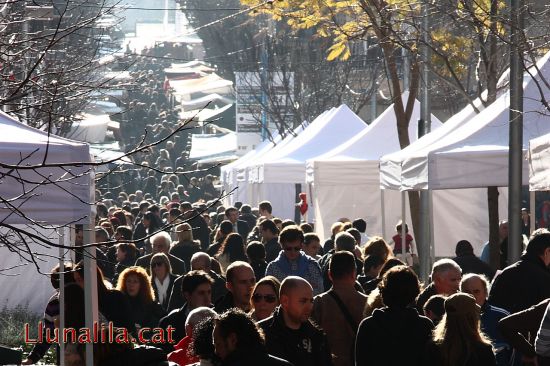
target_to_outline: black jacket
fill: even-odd
[[[221,314],[227,310],[232,308],[235,307],[234,301],[232,293],[228,291],[224,296],[218,299],[215,303],[214,310],[219,314]]]
[[[485,275],[490,281],[494,277],[495,271],[486,263],[480,259],[472,253],[458,256],[452,259],[460,266],[462,270],[462,274],[475,273]]]
[[[133,322],[136,326],[140,328],[147,327],[152,328],[157,327],[160,320],[162,318],[166,315],[166,313],[159,303],[156,301],[147,304],[142,301],[139,298],[126,295],[127,298],[130,305],[130,315]]]
[[[371,316],[362,321],[357,334],[355,352],[356,366],[368,365],[373,366],[381,366],[422,365],[421,360],[426,344],[431,338],[433,326],[432,322],[427,318],[419,315],[415,308],[386,308],[376,309]]]
[[[274,260],[278,257],[281,250],[282,249],[280,244],[278,241],[278,237],[275,237],[265,243],[266,257],[266,262],[269,263]]]
[[[177,276],[172,274],[168,274],[169,278],[168,277],[169,282],[166,295],[164,301],[160,304],[165,311],[166,309],[167,311],[170,298],[170,296],[172,292],[175,280],[176,280]],[[158,300],[159,299],[158,290],[155,282],[154,279],[151,279],[153,289],[155,294],[155,298]]]
[[[521,260],[506,268],[500,274],[496,276],[490,290],[489,299],[490,304],[507,310],[511,313],[515,313],[526,309],[537,304],[550,296],[550,272],[539,257],[526,254],[521,257]]]
[[[496,360],[491,345],[486,345],[481,343],[477,343],[470,355],[466,359],[466,355],[462,355],[463,359],[460,360],[455,364],[463,366],[496,366]],[[445,364],[443,360],[441,349],[433,342],[429,342],[426,346],[422,364],[424,366],[444,366]]]
[[[125,328],[135,336],[137,333],[135,327],[130,315],[130,305],[125,295],[120,291],[113,289],[108,289],[105,291],[100,291],[98,294],[98,306],[99,310],[105,317],[108,321],[113,322],[114,327],[121,327]]]
[[[295,365],[306,366],[321,366],[332,365],[332,359],[326,335],[309,321],[303,323],[300,329],[296,330],[291,329],[286,326],[283,318],[282,309],[278,307],[272,316],[260,322],[259,324],[263,330],[266,338],[266,347],[268,352],[273,355],[287,360]]]
[[[169,252],[172,256],[173,255],[181,260],[185,263],[185,267],[188,271],[191,267],[190,264],[190,260],[193,254],[197,253],[201,250],[200,241],[186,241],[184,242],[178,242],[173,245]]]
[[[423,308],[425,304],[431,296],[437,295],[438,294],[434,284],[430,283],[420,294],[417,299],[416,304],[416,308],[419,314],[423,314],[424,313]]]
[[[174,329],[172,336],[172,340],[176,343],[172,344],[168,343],[160,344],[159,346],[166,351],[169,352],[173,351],[174,347],[179,341],[185,337],[185,322],[188,315],[189,311],[187,304],[179,309],[174,310],[164,317],[159,321],[159,327],[165,330],[170,326]]]

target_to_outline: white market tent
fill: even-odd
[[[191,150],[188,158],[197,160],[202,159],[230,154],[234,155],[237,148],[237,139],[235,131],[224,134],[192,134],[191,143]]]
[[[280,201],[284,200],[274,213],[283,219],[289,218],[294,220],[294,210],[296,202],[297,185],[305,184],[305,173],[307,160],[327,152],[349,140],[367,127],[366,123],[351,111],[345,104],[319,117],[286,146],[273,149],[253,165],[249,167],[249,182],[256,184],[259,200],[266,199],[272,202],[276,198]],[[298,191],[305,191],[301,187]]]
[[[411,190],[434,189],[469,188],[508,185],[508,160],[510,95],[509,90],[489,106],[457,130],[424,149],[415,152],[402,162],[402,189]],[[541,92],[546,100],[550,99],[550,91],[547,82],[550,76],[549,52],[530,71],[535,79],[528,75],[524,77],[523,149],[527,151],[529,140],[550,132],[550,113],[541,102]],[[525,161],[523,172],[523,183],[528,184],[528,166]],[[544,81],[540,80],[542,74]]]
[[[310,199],[316,222],[317,233],[324,239],[330,237],[330,226],[340,218],[345,217],[351,219],[362,217],[368,221],[368,235],[380,235],[392,233],[394,229],[387,229],[394,226],[401,216],[400,193],[388,194],[382,197],[379,187],[379,159],[382,154],[399,150],[400,146],[397,134],[395,114],[392,104],[366,128],[347,142],[324,154],[307,161],[306,180],[309,185]],[[416,121],[419,117],[420,105],[415,99],[408,131],[410,140],[415,141],[417,137],[417,125]],[[442,125],[436,117],[432,116],[432,126],[435,131]],[[404,93],[402,97],[405,102],[408,98],[408,93]],[[383,205],[385,221],[380,214]]]
[[[529,161],[528,165],[529,173],[529,191],[550,191],[550,134],[547,134],[533,139],[529,143],[529,153],[528,157]]]
[[[233,163],[229,164],[222,168],[222,180],[225,192],[229,192],[235,189],[231,195],[227,197],[226,204],[232,205],[238,201],[255,205],[264,200],[257,188],[257,184],[249,183],[248,167],[253,165],[273,150],[283,149],[287,145],[308,126],[322,119],[328,112],[326,111],[309,124],[303,123],[294,129],[292,133],[283,138],[279,135],[275,136],[272,141],[265,141]],[[289,200],[284,196],[274,197],[270,199],[276,215],[282,216],[280,209],[285,207],[285,203]],[[289,189],[288,185],[282,186],[276,184],[270,185],[273,190],[278,189]],[[294,191],[287,193],[294,197]],[[290,216],[291,214],[290,209],[287,209]]]
[[[83,143],[60,138],[22,124],[0,111],[0,160],[3,164],[16,165],[21,168],[0,167],[0,196],[3,200],[0,204],[0,222],[6,225],[22,225],[32,231],[35,222],[45,225],[90,224],[93,213],[90,202],[94,202],[93,172],[89,171],[90,167],[70,163],[86,163],[92,161],[89,146]],[[38,280],[36,270],[20,270],[22,267],[14,267],[21,273],[18,277],[3,276],[1,286],[5,294],[22,299],[21,304],[43,292],[43,288],[49,286]],[[86,298],[86,324],[90,326],[98,314],[92,310],[97,308],[97,299],[92,296],[96,281],[95,270],[95,263],[85,256],[85,269],[87,278],[85,290]],[[1,258],[3,268],[7,268],[10,262],[21,265],[21,257],[4,254]],[[51,263],[46,264],[47,256],[41,258],[37,255],[38,262],[49,267],[40,269],[46,273],[53,267]],[[59,167],[46,166],[34,169],[23,169],[44,164],[70,164],[63,168]],[[93,354],[91,344],[87,349],[87,361],[90,362]],[[89,231],[84,233],[86,242],[90,242]],[[42,309],[47,299],[47,295],[43,300]],[[17,178],[25,180],[24,185]],[[56,184],[43,184],[54,181]],[[58,255],[64,253],[60,248]],[[17,207],[18,212],[11,207]]]

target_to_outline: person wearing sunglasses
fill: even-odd
[[[273,276],[282,282],[287,276],[298,276],[308,281],[312,286],[314,296],[324,291],[322,274],[321,269],[316,260],[307,255],[303,252],[304,234],[298,226],[291,225],[284,228],[281,232],[279,239],[282,249],[277,258],[268,264],[265,274]]]
[[[257,322],[262,320],[271,316],[276,307],[279,305],[279,295],[280,283],[274,276],[266,276],[256,283],[251,300],[252,311],[249,315]]]
[[[172,274],[170,262],[166,254],[162,253],[153,254],[151,261],[151,266],[150,271],[152,284],[157,301],[161,304],[164,310],[167,310],[170,296],[174,282],[177,277],[176,275]]]

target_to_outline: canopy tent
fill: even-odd
[[[508,185],[508,160],[510,95],[509,90],[480,113],[452,133],[423,149],[416,151],[402,162],[402,189],[410,190],[433,189],[467,188]],[[523,120],[523,149],[527,150],[529,140],[550,132],[550,120],[547,109],[541,101],[543,95],[547,101],[550,96],[550,91],[547,83],[550,73],[549,53],[547,53],[530,72],[532,77],[528,74],[524,77]],[[523,176],[524,185],[528,183],[528,165],[524,163]]]
[[[248,165],[248,180],[251,184],[253,201],[269,200],[273,204],[274,215],[284,219],[295,219],[295,205],[297,201],[297,193],[304,190],[300,185],[305,183],[305,163],[307,159],[323,153],[343,143],[364,129],[367,125],[346,106],[343,105],[320,115],[305,129],[295,138],[287,144],[277,146],[264,155]]]
[[[189,156],[190,159],[194,159],[196,160],[231,154],[234,155],[237,148],[236,135],[234,132],[224,134],[192,134],[191,149]]]
[[[17,167],[0,167],[0,175],[2,182],[0,186],[0,221],[7,230],[6,225],[23,225],[24,230],[47,240],[51,238],[39,231],[44,230],[36,225],[66,225],[80,223],[89,226],[93,213],[90,202],[94,202],[93,170],[84,164],[92,161],[88,144],[72,141],[51,135],[22,124],[0,111],[0,159],[3,164],[13,165]],[[5,247],[5,252],[1,259],[2,268],[7,268],[19,272],[17,277],[12,277],[4,270],[0,286],[12,301],[16,297],[21,305],[40,300],[42,310],[52,290],[40,298],[39,294],[44,294],[44,289],[50,289],[47,277],[25,267],[24,256],[9,256]],[[85,283],[86,309],[86,325],[90,327],[97,316],[97,297],[91,296],[96,285],[95,264],[90,260],[90,256],[85,256],[85,277],[91,279]],[[40,243],[45,250],[35,250],[34,258],[43,272],[47,273],[54,265],[51,248]],[[93,351],[91,343],[86,349],[88,363],[92,363]],[[85,234],[85,242],[91,242],[89,229]],[[60,324],[64,325],[63,310]],[[59,249],[59,254],[63,254],[63,250]],[[65,165],[60,167],[50,165]]]
[[[107,132],[108,127],[111,122],[111,120],[108,114],[100,114],[82,113],[81,120],[74,121],[68,134],[67,137],[74,140],[92,143],[100,143],[104,142]]]
[[[216,74],[213,73],[200,78],[184,80],[170,80],[169,83],[170,87],[174,89],[174,95],[177,101],[188,101],[192,99],[192,94],[200,92],[210,94],[216,93],[223,95],[233,95],[233,82],[222,78]]]
[[[233,99],[216,94],[210,94],[203,97],[198,98],[188,101],[181,101],[182,110],[187,111],[209,107],[207,108],[220,108],[226,105],[235,103]]]
[[[259,197],[258,190],[254,191],[249,182],[248,175],[248,166],[254,164],[254,162],[260,159],[274,149],[281,149],[288,144],[300,133],[306,128],[306,123],[304,122],[283,138],[282,135],[277,135],[270,141],[264,141],[253,150],[249,152],[233,163],[222,168],[221,178],[223,183],[224,189],[227,192],[234,190],[232,194],[227,197],[227,204],[233,205],[237,201],[248,203],[256,206],[263,198]],[[272,203],[275,207],[284,206],[278,204],[278,200]],[[311,123],[313,123],[323,116],[327,112],[324,112]]]
[[[529,191],[550,191],[550,133],[542,136],[532,139],[529,143],[528,165],[529,173]]]
[[[394,231],[383,228],[382,217],[376,213],[384,206],[387,227],[394,225],[401,217],[400,194],[388,192],[382,199],[379,187],[379,157],[385,153],[399,150],[400,146],[397,135],[395,115],[392,104],[364,130],[348,141],[323,155],[317,156],[307,162],[306,180],[309,185],[310,197],[315,216],[317,233],[324,238],[330,237],[330,226],[342,217],[354,218],[361,217],[368,221],[368,232],[372,235],[382,235]],[[410,140],[414,141],[417,137],[417,125],[416,121],[420,115],[420,104],[415,99],[408,131]],[[432,128],[436,131],[442,124],[436,117],[432,116]],[[408,99],[408,93],[404,93],[402,99]]]

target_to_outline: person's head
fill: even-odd
[[[115,232],[115,237],[114,235],[115,240],[119,241],[128,241],[132,240],[132,229],[128,226],[118,226]]]
[[[499,237],[501,241],[508,237],[508,227],[509,229],[508,221],[506,220],[501,220],[499,223]]]
[[[239,217],[239,212],[237,208],[233,207],[230,207],[225,210],[225,215],[228,221],[229,221],[233,224],[235,224],[237,221]]]
[[[313,307],[313,290],[308,281],[300,277],[294,276],[288,276],[282,282],[280,290],[280,297],[281,307],[283,311],[283,316],[286,326],[292,329],[299,329],[304,322],[307,322],[311,314]]]
[[[266,276],[256,283],[255,287],[254,287],[251,299],[251,305],[254,310],[257,322],[270,316],[279,304],[279,298],[280,282],[274,276]]]
[[[58,264],[51,269],[50,274],[50,281],[53,288],[57,290],[60,288],[60,272],[64,272],[62,274],[64,282],[64,286],[75,281],[72,273],[73,265],[69,263],[64,263],[62,270],[59,264]]]
[[[440,349],[444,364],[453,365],[460,364],[460,360],[468,359],[469,354],[474,352],[475,345],[480,344],[491,345],[490,341],[483,334],[480,329],[480,308],[477,304],[473,296],[463,293],[457,293],[448,297],[444,302],[445,314],[440,322],[434,330],[433,337],[434,342]]]
[[[269,219],[264,219],[259,225],[260,233],[262,237],[265,241],[268,241],[275,237],[279,236],[279,230],[273,221]]]
[[[489,289],[489,282],[487,278],[483,275],[471,273],[465,275],[462,279],[460,283],[460,291],[471,295],[475,298],[476,302],[479,306],[483,306],[487,300]]]
[[[335,240],[335,250],[336,252],[343,251],[347,251],[353,253],[354,249],[355,251],[356,242],[355,238],[349,233],[345,232],[341,232],[336,235]]]
[[[449,295],[456,293],[459,289],[459,286],[462,275],[461,269],[456,262],[450,259],[442,259],[437,261],[433,264],[431,276],[433,283],[438,294]]]
[[[213,317],[198,323],[194,328],[192,334],[193,341],[190,349],[192,354],[198,357],[202,360],[211,360],[215,358],[213,336],[215,318]]]
[[[232,231],[233,233],[233,225],[230,221],[226,220],[223,220],[220,224],[218,230],[221,236],[221,237],[225,237],[231,233]]]
[[[152,253],[154,254],[159,253],[163,253],[168,254],[170,248],[171,240],[170,235],[166,232],[164,230],[153,235],[150,239],[150,240],[152,247]]]
[[[193,270],[184,275],[181,284],[181,291],[190,309],[193,309],[199,307],[210,306],[211,302],[211,289],[214,281],[207,273],[201,270]]]
[[[370,255],[376,255],[382,258],[386,262],[390,256],[391,252],[391,248],[389,246],[383,238],[379,236],[372,236],[368,241],[365,246],[363,253],[363,256],[366,257]]]
[[[243,239],[240,234],[236,233],[230,233],[225,239],[222,243],[219,249],[218,254],[228,254],[231,262],[232,261],[245,257],[245,250],[244,243]]]
[[[194,240],[193,239],[193,235],[191,225],[187,223],[183,223],[176,226],[176,231],[179,242],[190,241]]]
[[[108,232],[104,227],[100,226],[99,227],[95,227],[95,243],[101,243],[105,244],[110,241],[109,240],[110,236]]]
[[[420,291],[420,285],[417,277],[413,270],[406,266],[395,266],[385,273],[379,286],[383,302],[387,307],[404,308],[413,304]]]
[[[536,229],[531,235],[528,243],[526,249],[526,254],[540,258],[548,268],[550,265],[550,232],[546,229]]]
[[[293,225],[285,228],[281,231],[279,238],[280,243],[286,257],[290,260],[296,260],[300,255],[300,253],[303,248],[304,235],[298,226]]]
[[[305,253],[311,257],[315,258],[318,254],[321,248],[321,246],[320,239],[318,235],[312,232],[308,233],[304,233],[304,243],[303,248]]]
[[[263,217],[271,218],[272,214],[272,206],[270,202],[268,201],[263,201],[259,203],[258,208],[260,216],[265,216]]]
[[[351,234],[354,238],[357,246],[361,245],[361,234],[357,229],[353,228],[349,228],[344,232]]]
[[[287,219],[283,220],[283,221],[281,225],[282,229],[280,230],[282,230],[287,227],[290,226],[295,226],[296,224],[293,220]]]
[[[252,241],[247,245],[246,250],[246,255],[251,263],[254,262],[261,262],[265,261],[266,257],[266,252],[265,247],[261,242],[257,241]]]
[[[364,262],[363,271],[365,275],[374,278],[378,277],[383,266],[384,266],[384,263],[383,258],[377,255],[369,255],[365,258]]]
[[[194,335],[193,329],[198,326],[198,324],[207,320],[215,318],[217,315],[215,311],[210,308],[206,306],[201,306],[191,310],[188,315],[185,322],[185,334],[191,336],[192,340]]]
[[[352,223],[352,227],[356,229],[361,233],[363,234],[366,232],[367,224],[366,220],[365,220],[361,218],[356,218]]]
[[[355,258],[353,254],[347,251],[342,251],[338,252],[335,252],[330,259],[329,264],[329,270],[328,275],[333,284],[345,284],[349,285],[353,287],[355,285],[356,277],[356,269]]]
[[[133,298],[139,298],[142,302],[147,303],[153,302],[154,296],[154,292],[152,287],[150,278],[147,273],[143,268],[136,266],[125,269],[120,275],[117,282],[117,289],[122,292]]]
[[[153,279],[156,278],[163,280],[167,275],[171,273],[171,267],[170,262],[167,255],[163,253],[156,253],[151,257],[150,268],[150,272]]]
[[[169,212],[169,214],[168,219],[169,223],[177,223],[175,222],[180,219],[178,218],[182,215],[180,210],[178,209],[180,208],[171,208]]]
[[[252,210],[251,206],[247,204],[243,204],[240,208],[240,212],[243,214],[251,214]]]
[[[198,252],[194,254],[193,254],[190,260],[191,270],[202,270],[208,273],[211,271],[211,262],[212,258],[206,253],[202,252]]]
[[[256,282],[254,271],[248,263],[241,261],[236,261],[227,266],[226,277],[226,286],[233,296],[235,306],[248,311],[253,288]]]
[[[314,231],[313,226],[311,224],[307,223],[302,223],[299,225],[300,229],[305,233],[303,234],[309,233],[313,233]]]
[[[473,247],[469,241],[465,240],[460,240],[456,245],[455,250],[456,257],[468,255],[473,255],[474,251]]]
[[[333,223],[331,226],[331,238],[334,239],[337,233],[338,234],[340,232],[344,230],[344,224],[341,222],[340,221]]]
[[[214,345],[216,354],[222,361],[227,359],[231,354],[248,354],[253,350],[256,352],[265,350],[265,341],[263,333],[255,322],[251,319],[249,315],[239,309],[230,309],[221,315],[215,322],[213,334]]]
[[[444,304],[446,297],[442,295],[433,295],[428,299],[423,308],[424,314],[427,317],[436,325],[440,322],[444,315],[445,311]]]
[[[123,243],[125,242],[117,244],[116,254],[116,258],[117,262],[122,262],[124,261],[128,263],[133,262],[131,263],[135,262],[139,252],[135,244],[131,243]]]

